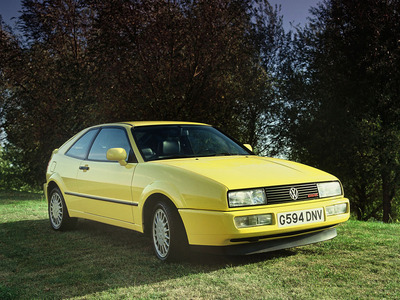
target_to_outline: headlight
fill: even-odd
[[[229,207],[239,207],[243,206],[262,205],[267,204],[267,201],[264,189],[252,189],[250,190],[232,191],[228,192],[228,199]]]
[[[339,181],[333,181],[335,182],[331,182],[317,183],[317,186],[320,198],[330,197],[342,195],[342,190]]]

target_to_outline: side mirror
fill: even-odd
[[[127,158],[127,154],[125,149],[121,148],[111,148],[109,149],[108,150],[106,155],[107,159],[107,160],[114,161],[118,161],[121,166],[123,166],[127,165],[126,158]]]
[[[253,149],[251,145],[249,144],[244,144],[244,146],[252,152],[253,152]]]

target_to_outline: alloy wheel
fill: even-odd
[[[61,196],[56,192],[54,192],[51,197],[50,202],[50,206],[49,213],[51,222],[53,227],[56,229],[60,228],[61,224],[62,224],[63,214],[63,205]]]
[[[156,252],[161,259],[163,259],[167,257],[169,253],[170,247],[170,227],[168,219],[166,213],[163,209],[159,208],[154,212],[153,223],[153,240]]]

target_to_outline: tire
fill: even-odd
[[[152,219],[152,230],[151,234],[153,247],[155,253],[158,259],[162,261],[177,261],[178,259],[182,259],[188,244],[185,230],[179,214],[176,209],[165,202],[161,201],[156,204],[153,210]]]
[[[52,228],[57,231],[61,231],[74,228],[76,226],[77,220],[76,218],[71,218],[69,215],[63,196],[59,188],[55,187],[50,193],[48,204],[48,209],[50,224]]]

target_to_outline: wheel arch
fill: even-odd
[[[75,228],[77,223],[77,218],[70,217],[66,202],[65,201],[64,195],[59,185],[54,181],[52,180],[47,183],[46,191],[47,196],[48,210],[49,218],[51,226],[54,230],[58,230],[62,231]],[[59,203],[60,209],[52,210],[51,207],[55,202],[53,202],[53,194],[50,193],[56,189],[55,193],[59,194]],[[61,218],[60,224],[54,223],[57,218]],[[58,201],[55,199],[54,197],[54,201]],[[55,215],[52,215],[54,211]]]
[[[65,205],[68,211],[68,206],[66,198],[66,196],[64,193],[63,187],[62,184],[61,184],[55,180],[50,180],[47,185],[47,202],[51,201],[50,200],[49,198],[51,194],[51,192],[54,188],[58,188],[60,191],[64,199]]]
[[[183,227],[184,225],[182,219],[176,206],[172,200],[170,198],[163,194],[159,193],[154,193],[147,198],[144,204],[142,212],[142,221],[143,231],[145,235],[149,235],[151,232],[151,225],[153,209],[158,202],[163,201],[173,209],[176,210],[177,214],[179,217]]]
[[[47,202],[49,202],[49,198],[51,191],[55,188],[56,188],[60,189],[61,193],[62,192],[59,186],[55,181],[50,181],[47,185],[47,193],[48,197],[47,198]]]

